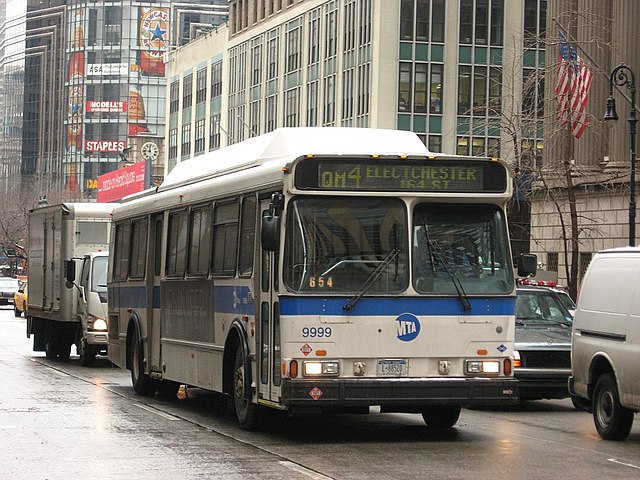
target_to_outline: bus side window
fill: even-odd
[[[145,218],[140,220],[135,220],[132,224],[131,256],[131,260],[129,263],[129,276],[132,278],[140,279],[144,278],[146,261],[147,235],[147,219]]]
[[[169,214],[169,233],[167,242],[166,275],[170,277],[179,277],[183,276],[185,271],[187,232],[187,210],[176,211]]]
[[[114,248],[115,246],[113,269],[113,280],[126,280],[130,254],[130,232],[131,224],[127,222],[116,225]]]
[[[239,243],[240,247],[239,260],[239,275],[242,277],[250,277],[253,271],[253,267],[255,246],[256,220],[257,201],[254,195],[243,198],[240,231],[240,239]]]
[[[234,202],[216,204],[214,215],[213,244],[213,266],[212,273],[216,276],[234,276],[237,264],[238,240],[238,232],[239,220],[238,216],[239,208],[239,200],[232,201]]]

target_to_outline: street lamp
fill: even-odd
[[[631,91],[631,107],[629,119],[631,147],[630,195],[629,208],[629,246],[635,246],[636,205],[635,181],[636,171],[636,126],[637,122],[636,111],[636,96],[635,77],[633,71],[626,65],[622,63],[611,72],[609,90],[609,97],[607,98],[606,111],[604,118],[605,121],[615,121],[619,118],[616,111],[615,100],[613,96],[613,86],[626,87]]]

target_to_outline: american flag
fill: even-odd
[[[588,116],[586,110],[588,99],[588,93],[594,76],[584,61],[578,54],[576,50],[569,45],[563,32],[558,32],[561,38],[559,63],[557,71],[557,83],[555,87],[555,92],[558,105],[557,119],[563,127],[570,123],[571,131],[576,138],[580,138],[588,123]]]

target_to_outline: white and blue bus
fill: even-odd
[[[265,406],[289,412],[368,412],[372,406],[383,412],[419,413],[431,427],[448,428],[456,424],[462,406],[515,404],[519,399],[513,373],[515,282],[504,207],[513,193],[508,165],[495,159],[431,154],[413,132],[352,128],[283,128],[178,164],[159,187],[129,197],[113,211],[109,284],[109,359],[130,371],[135,392],[175,391],[182,384],[228,394],[242,428],[254,428]]]

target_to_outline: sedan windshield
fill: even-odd
[[[314,292],[319,294],[357,292],[366,289],[367,293],[387,293],[404,291],[408,285],[406,218],[404,203],[392,198],[334,197],[306,197],[295,199],[289,204],[284,265],[284,280],[289,289],[300,292]]]

